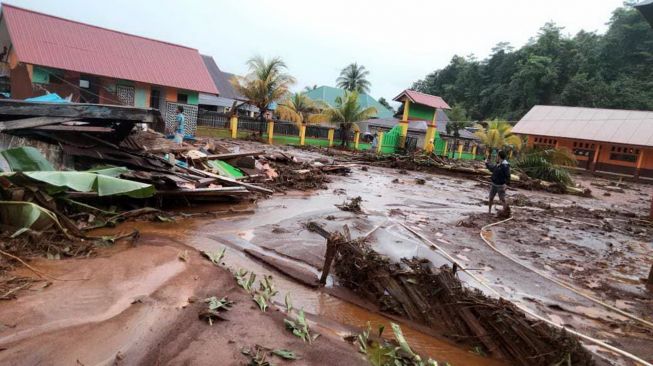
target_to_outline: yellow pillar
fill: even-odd
[[[302,124],[300,127],[300,146],[304,146],[305,142],[305,139],[306,125]]]
[[[378,140],[376,149],[376,153],[379,154],[381,153],[381,150],[383,142],[383,132],[379,132],[378,135]]]
[[[513,154],[513,150],[511,149],[509,153],[509,159],[512,159]]]
[[[459,143],[458,148],[458,159],[462,159],[463,145],[462,143]]]
[[[274,123],[274,121],[273,120],[269,120],[268,123],[267,130],[268,138],[268,142],[269,144],[273,144]]]
[[[354,135],[354,149],[357,150],[358,150],[359,147],[360,133],[359,131],[356,131]],[[331,141],[332,143],[333,135],[333,130],[330,130],[331,134]]]
[[[232,116],[230,119],[230,124],[231,138],[236,139],[237,137],[237,133],[238,117],[236,116]]]
[[[475,160],[476,159],[477,145],[473,145],[472,150],[473,159]]]
[[[448,149],[448,142],[449,141],[445,140],[444,148],[443,151],[443,155],[445,156],[449,156],[447,155]]]
[[[404,147],[405,145],[407,134],[409,124],[408,120],[409,116],[409,113],[410,103],[408,99],[404,99],[404,107],[402,119],[400,122],[401,131],[400,132],[400,147]]]
[[[334,129],[332,128],[331,127],[328,131],[328,146],[331,147],[333,146],[334,136]]]

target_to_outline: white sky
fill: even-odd
[[[334,85],[340,70],[350,62],[364,64],[370,72],[371,94],[374,98],[384,97],[389,100],[426,74],[447,65],[452,56],[474,54],[480,59],[485,58],[498,42],[507,41],[517,48],[527,42],[546,21],[553,21],[565,28],[565,32],[573,34],[580,30],[604,32],[612,11],[622,4],[622,0],[497,0],[493,1],[411,0],[392,1],[382,0],[332,0],[328,1],[290,0],[187,1],[155,0],[9,0],[10,4],[117,30],[194,47],[204,54],[212,55],[222,70],[243,75],[247,70],[244,61],[256,54],[282,57],[297,80],[297,91],[307,85]]]

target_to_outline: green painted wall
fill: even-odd
[[[32,82],[35,83],[41,84],[45,84],[49,83],[49,73],[53,71],[54,70],[49,70],[38,66],[34,66],[33,69],[32,78]]]
[[[143,108],[147,107],[148,102],[147,98],[148,94],[146,89],[141,87],[136,87],[135,92],[135,106]]]
[[[416,119],[428,121],[432,121],[435,113],[435,109],[431,107],[411,103],[409,109],[409,119]]]
[[[188,101],[187,103],[191,105],[198,105],[199,101],[199,93],[197,92],[183,92],[188,95]]]

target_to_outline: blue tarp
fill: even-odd
[[[49,93],[51,94],[46,94],[41,96],[30,98],[25,99],[25,101],[32,102],[40,102],[59,103],[69,103],[69,101],[65,99],[60,97],[58,94],[54,93]]]

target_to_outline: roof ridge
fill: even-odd
[[[537,104],[532,107],[551,107],[568,108],[581,109],[600,110],[621,111],[634,112],[638,112],[653,113],[653,111],[649,110],[635,109],[603,108],[595,107],[571,106],[553,105],[543,105]]]
[[[155,42],[166,44],[173,46],[180,47],[192,50],[198,51],[198,49],[179,44],[142,36],[108,28],[95,25],[62,17],[38,11],[17,6],[2,2],[2,8],[6,7],[11,8],[18,10],[40,15],[64,21],[78,24],[95,28],[107,31],[124,35],[143,39]]]

